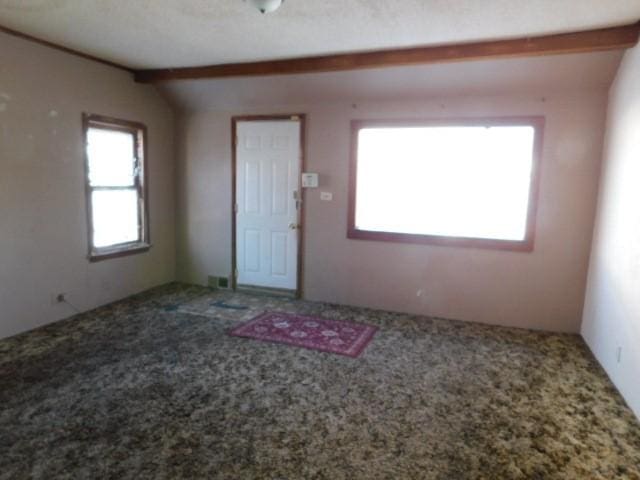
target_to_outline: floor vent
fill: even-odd
[[[229,287],[229,279],[226,277],[221,277],[211,276],[212,275],[208,276],[208,286],[214,288],[224,289],[228,289]]]

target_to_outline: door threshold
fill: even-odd
[[[244,293],[273,296],[292,298],[298,298],[298,293],[294,290],[283,289],[267,287],[250,285],[237,285],[236,291]]]

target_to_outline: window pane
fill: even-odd
[[[139,241],[138,214],[138,197],[135,189],[125,190],[98,190],[92,192],[93,238],[93,247],[100,248],[125,243]]]
[[[134,144],[134,135],[130,133],[89,127],[87,135],[88,144],[87,149],[89,165],[89,178],[91,186],[132,186],[134,182],[135,167]]]
[[[453,127],[365,128],[360,130],[358,137],[356,218],[356,228],[362,230],[502,240],[525,240],[529,194],[533,160],[534,127],[530,126],[507,126],[483,127],[451,126]]]

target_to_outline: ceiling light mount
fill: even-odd
[[[278,9],[284,2],[284,0],[244,0],[247,1],[256,8],[263,14],[267,13],[271,13]]]

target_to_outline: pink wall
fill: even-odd
[[[602,178],[582,330],[582,334],[594,353],[636,414],[640,419],[640,87],[640,46],[626,52],[615,81],[611,88]]]
[[[233,111],[194,111],[183,113],[179,122],[178,211],[182,212],[178,224],[178,275],[181,280],[205,284],[207,275],[229,275],[231,262],[230,119],[232,114],[251,113],[304,112],[308,114],[307,148],[308,170],[320,173],[321,188],[306,193],[305,271],[304,278],[305,298],[510,326],[570,332],[579,332],[596,198],[606,104],[606,89],[595,89],[583,92],[547,92],[543,94],[460,97],[398,102],[366,102],[353,107],[348,103],[291,105],[286,107],[239,108]],[[534,253],[524,253],[350,240],[346,237],[347,179],[351,119],[474,116],[545,115],[546,123],[536,247]],[[333,202],[320,202],[320,191],[333,192]]]
[[[51,302],[56,293],[65,293],[69,301],[83,311],[175,279],[175,261],[173,111],[153,87],[136,84],[129,73],[0,33],[0,338],[39,326],[72,315],[75,311],[68,305]],[[85,175],[82,132],[82,112],[88,112],[144,122],[148,126],[149,152],[148,162],[152,248],[148,253],[94,263],[88,263],[87,226],[85,206]]]

